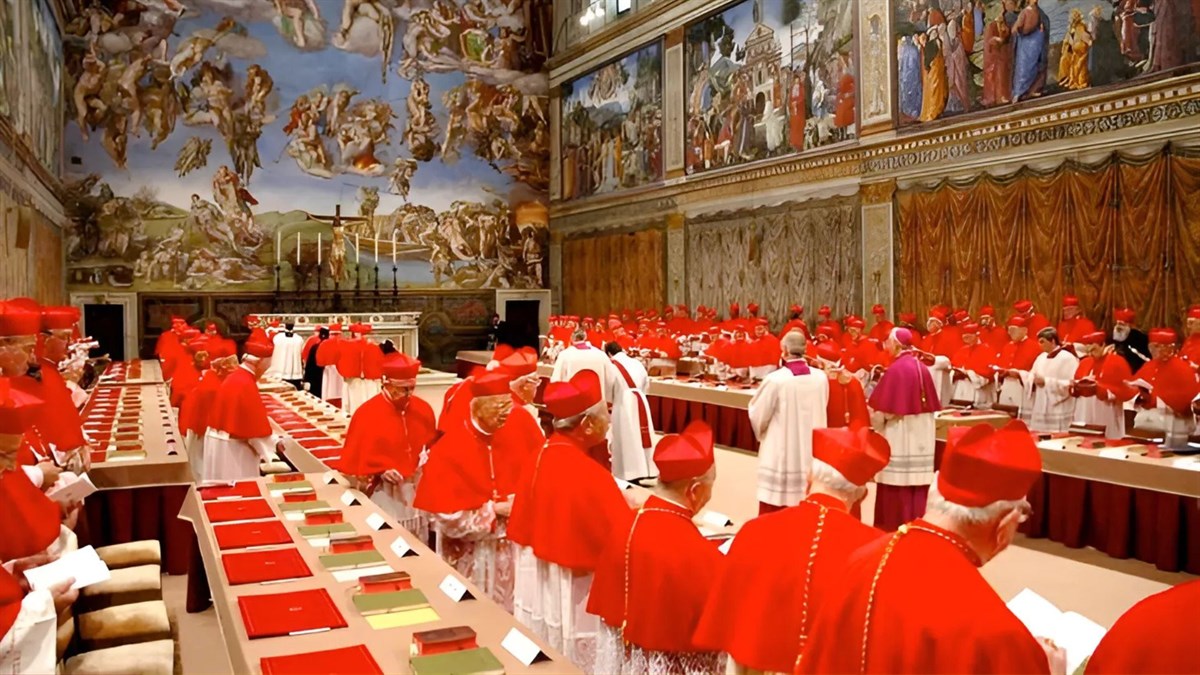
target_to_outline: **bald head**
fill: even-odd
[[[797,330],[793,330],[786,334],[781,341],[782,350],[784,355],[789,358],[801,358],[805,356],[807,344],[807,340],[802,332]]]

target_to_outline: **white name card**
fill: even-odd
[[[706,511],[702,516],[702,521],[710,526],[721,528],[734,525],[733,521],[727,516],[721,513],[713,511]]]
[[[371,529],[377,531],[387,529],[392,529],[383,516],[377,513],[373,513],[367,517],[365,522]]]
[[[720,545],[718,549],[723,555],[727,555],[732,545],[734,538],[730,538]]]
[[[452,574],[446,576],[439,586],[439,589],[454,602],[460,602],[467,599],[473,599],[473,595],[469,592],[464,584],[456,577]]]
[[[539,659],[539,655],[546,658],[538,646],[517,628],[512,628],[503,640],[501,646],[525,666],[529,666]]]
[[[1200,461],[1193,458],[1180,458],[1173,460],[1172,465],[1173,467],[1187,470],[1200,471]]]
[[[417,555],[403,536],[399,536],[390,546],[391,551],[399,557],[413,556]]]
[[[341,495],[340,500],[342,504],[348,507],[351,506],[358,505],[359,503],[356,497],[350,490],[345,490]]]
[[[1103,458],[1116,459],[1127,459],[1128,455],[1126,449],[1120,448],[1106,448],[1099,451],[1099,456]]]
[[[337,477],[337,472],[333,471],[328,471],[323,474],[322,480],[323,484],[328,485],[334,484],[338,482]]]

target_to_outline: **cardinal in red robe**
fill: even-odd
[[[368,324],[357,323],[350,325],[351,339],[342,341],[337,348],[337,370],[344,380],[344,389],[341,404],[342,410],[352,415],[355,410],[366,401],[379,393],[383,354],[379,346],[367,340],[366,335],[372,331],[372,327]]]
[[[376,504],[422,540],[427,536],[427,522],[412,506],[422,452],[432,443],[436,435],[436,417],[429,403],[413,395],[421,362],[398,351],[386,356],[382,364],[382,391],[359,407],[351,418],[341,455],[335,467],[350,478],[357,488],[372,498]]]
[[[1140,368],[1136,374],[1136,378],[1151,385],[1151,389],[1138,397],[1138,405],[1144,409],[1157,410],[1161,415],[1168,447],[1179,447],[1186,443],[1187,437],[1193,430],[1192,412],[1193,402],[1200,393],[1200,383],[1192,366],[1176,354],[1177,335],[1172,328],[1155,328],[1149,332],[1149,343],[1152,359]]]
[[[1036,336],[1040,330],[1051,325],[1049,321],[1044,314],[1035,311],[1033,303],[1025,298],[1014,303],[1013,308],[1018,316],[1024,317],[1027,321],[1027,325],[1030,335]]]
[[[1191,615],[1200,604],[1200,581],[1192,580],[1175,586],[1143,599],[1119,617],[1101,641],[1086,664],[1087,675],[1127,675],[1133,673],[1177,674],[1182,675],[1200,673],[1200,649],[1197,649],[1194,627],[1189,622],[1176,620],[1180,617]]]
[[[829,398],[827,404],[826,423],[829,428],[858,428],[870,425],[870,417],[864,390],[860,381],[840,365],[841,353],[832,342],[825,342],[816,347],[817,365],[823,369],[829,377]]]
[[[170,383],[170,391],[169,398],[171,406],[176,409],[180,408],[186,395],[198,385],[202,370],[206,366],[197,362],[197,348],[202,345],[206,351],[209,343],[208,338],[195,331],[196,334],[186,341],[183,347],[185,356],[180,357],[174,369],[174,375]]]
[[[880,343],[884,342],[888,337],[895,326],[891,321],[886,318],[886,308],[881,304],[875,304],[872,308],[872,314],[875,320],[869,332],[868,337]]]
[[[805,335],[806,339],[812,339],[806,323],[803,318],[804,309],[802,306],[793,304],[790,309],[790,318],[777,335],[780,339],[793,330],[799,330]]]
[[[980,327],[979,334],[981,341],[989,345],[998,353],[1010,339],[1006,328],[996,325],[994,308],[990,306],[985,306],[980,309],[978,322]]]
[[[49,306],[41,309],[41,325],[45,339],[38,356],[39,371],[41,378],[41,395],[47,420],[54,419],[54,426],[64,426],[62,435],[66,440],[56,444],[60,464],[69,469],[78,472],[86,471],[90,466],[90,455],[91,445],[82,429],[83,421],[69,389],[59,370],[59,364],[67,358],[67,348],[76,332],[80,314],[79,309],[71,306]]]
[[[998,358],[998,353],[992,346],[980,340],[978,324],[968,322],[960,326],[963,345],[950,357],[951,377],[954,389],[950,400],[971,405],[976,408],[987,409],[994,405],[996,398],[994,379]]]
[[[813,435],[813,460],[807,497],[798,505],[749,521],[735,537],[710,593],[695,636],[696,643],[706,649],[726,652],[742,668],[771,672],[792,672],[807,637],[813,619],[853,552],[884,534],[862,523],[848,511],[866,496],[866,485],[887,463],[891,454],[886,439],[865,427],[857,429],[815,429]]]
[[[701,534],[692,520],[710,499],[715,478],[712,431],[703,421],[693,421],[680,434],[664,436],[655,448],[654,459],[660,473],[654,493],[635,514],[628,528],[615,528],[598,561],[587,610],[602,619],[595,666],[597,673],[649,672],[653,663],[654,672],[673,673],[698,672],[714,673],[722,670],[721,652],[706,649],[693,638],[709,594],[724,561],[716,545]]]
[[[342,344],[347,341],[341,336],[342,324],[331,324],[329,328],[329,337],[316,346],[316,365],[323,368],[322,387],[321,392],[312,392],[329,403],[340,407],[344,393],[344,380],[337,368]]]
[[[831,308],[827,305],[822,305],[818,311],[819,320],[816,327],[818,331],[823,327],[829,327],[831,338],[840,342],[842,332],[842,328],[839,323],[831,318],[832,314]]]
[[[1041,473],[1041,457],[1024,423],[1013,422],[999,431],[979,424],[961,432],[953,429],[926,515],[857,551],[815,616],[796,672],[807,673],[1050,673],[1049,652],[1060,662],[1066,655],[1035,638],[1007,607],[977,569],[1009,546],[1029,507],[1025,497]]]
[[[1200,306],[1193,306],[1188,310],[1185,320],[1186,336],[1179,352],[1180,357],[1187,361],[1195,369],[1200,369]]]
[[[1069,344],[1080,343],[1084,336],[1096,331],[1096,325],[1083,314],[1078,297],[1069,295],[1064,297],[1062,311],[1062,317],[1057,326],[1057,330],[1061,343],[1065,345]]]
[[[9,379],[0,377],[0,506],[3,510],[3,516],[0,520],[0,561],[8,561],[33,555],[42,552],[58,538],[60,532],[61,514],[59,505],[45,496],[30,480],[20,467],[17,458],[22,436],[39,416],[43,401],[12,386]]]
[[[513,615],[563,652],[583,672],[593,672],[599,621],[584,611],[597,561],[614,528],[625,531],[633,514],[611,474],[589,456],[588,449],[603,441],[609,427],[609,414],[602,395],[599,377],[593,370],[581,370],[566,382],[549,383],[544,396],[545,405],[555,419],[555,431],[531,461],[526,463],[514,497],[507,537],[520,547]]]
[[[1094,331],[1078,338],[1077,342],[1081,357],[1071,387],[1071,394],[1077,398],[1075,408],[1075,423],[1105,427],[1106,438],[1119,439],[1125,436],[1125,418],[1123,404],[1137,395],[1137,389],[1128,383],[1133,377],[1127,362],[1111,348],[1104,348],[1105,334],[1099,331]]]
[[[196,385],[183,399],[179,408],[178,423],[180,431],[184,434],[184,443],[195,478],[199,481],[203,471],[204,441],[207,433],[216,395],[225,377],[237,367],[236,361],[232,356],[213,360],[207,352],[208,341],[206,337],[201,337],[189,344],[196,349],[196,356],[205,367]]]
[[[269,368],[274,349],[273,343],[249,340],[244,345],[245,355],[240,366],[225,378],[216,393],[205,439],[202,480],[223,482],[254,479],[260,475],[259,467],[261,462],[278,460],[277,453],[283,446],[272,430],[267,413],[256,383]]]
[[[464,576],[470,579],[510,613],[513,608],[513,585],[516,557],[516,546],[505,537],[519,475],[544,441],[538,423],[522,408],[515,407],[510,388],[510,375],[499,369],[473,378],[468,415],[463,424],[453,425],[432,446],[412,506],[430,514],[437,537],[437,552]]]

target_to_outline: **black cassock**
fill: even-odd
[[[1116,341],[1110,332],[1106,343],[1115,345],[1115,352],[1128,362],[1131,372],[1135,374],[1150,358],[1147,335],[1138,329],[1131,329],[1129,334],[1123,342]]]
[[[313,395],[320,398],[322,394],[324,367],[317,365],[316,356],[318,348],[323,340],[322,340],[311,347],[305,360],[303,377],[304,382],[308,384],[308,391]]]

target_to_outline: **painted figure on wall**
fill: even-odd
[[[858,116],[857,65],[854,61],[854,7],[834,0],[817,0],[809,4],[784,0],[745,0],[686,27],[685,43],[687,106],[688,149],[685,168],[690,173],[782,155],[856,137]]]
[[[1200,60],[1200,28],[1192,0],[896,0],[894,22],[897,39],[897,77],[901,125],[925,122],[1063,93],[1122,83],[1138,77],[1168,74]],[[946,89],[946,104],[941,104],[943,82]],[[931,83],[938,89],[931,94],[926,88]]]
[[[362,285],[390,286],[393,265],[398,287],[540,287],[523,258],[544,244],[545,219],[522,219],[545,202],[549,182],[546,53],[546,6],[481,0],[429,0],[414,6],[393,0],[161,0],[91,0],[65,31],[71,111],[66,133],[71,154],[83,160],[73,180],[71,211],[76,220],[69,262],[86,285],[134,286],[139,290],[205,289],[233,283],[252,291],[273,289],[278,266],[281,289],[315,287],[319,268],[330,285],[329,266],[336,260],[348,283],[357,274]],[[371,212],[343,219],[348,236],[334,235],[330,212],[356,197]],[[639,166],[622,150],[618,178]]]
[[[655,42],[562,86],[560,149],[562,182],[560,188],[564,199],[579,198],[643,185],[662,179],[662,100],[661,43]]]

